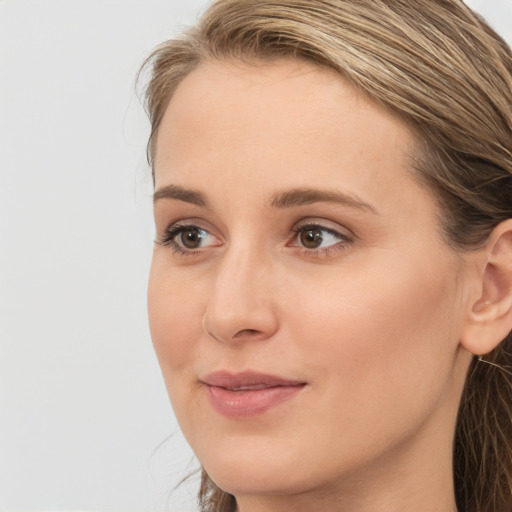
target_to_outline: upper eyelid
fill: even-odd
[[[305,218],[295,224],[292,230],[295,231],[311,226],[318,227],[330,232],[339,234],[340,236],[344,236],[348,238],[355,238],[355,235],[353,231],[347,227],[335,221],[331,221],[326,219]]]
[[[313,224],[305,224],[304,226],[300,226],[294,230],[294,236],[290,242],[296,241],[300,233],[306,228],[310,227],[314,228],[318,228],[330,234],[330,235],[339,239],[339,242],[335,244],[331,244],[330,247],[339,243],[345,243],[343,244],[354,243],[354,238],[343,233],[338,230],[331,229],[321,225]],[[322,251],[322,248],[316,248],[314,249],[307,249],[310,251]]]
[[[289,229],[290,233],[294,234],[299,230],[303,229],[309,226],[314,226],[348,239],[353,240],[357,238],[353,231],[345,225],[337,221],[325,218],[312,216],[303,218],[295,221]],[[226,240],[227,237],[207,220],[195,217],[183,218],[172,222],[165,225],[161,238],[164,238],[171,230],[174,231],[180,228],[195,227],[205,231],[210,235],[218,239]]]
[[[209,236],[216,237],[210,230],[203,227],[195,223],[184,222],[184,223],[177,222],[170,225],[166,228],[164,234],[168,234],[168,235],[172,234],[172,238],[175,238],[179,234],[188,228],[197,228],[198,230],[206,232]]]
[[[192,227],[195,227],[200,229],[206,231],[214,236],[219,236],[214,234],[215,231],[217,231],[211,224],[211,223],[201,219],[197,218],[185,218],[173,221],[169,223],[166,223],[163,229],[165,233],[172,229]]]

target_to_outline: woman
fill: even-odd
[[[149,151],[154,173],[156,241],[149,285],[149,312],[152,337],[176,416],[203,469],[200,503],[203,511],[415,511],[504,512],[512,510],[512,339],[512,56],[506,44],[460,0],[220,0],[208,8],[196,28],[158,48],[148,61],[152,72],[146,94],[152,128]]]

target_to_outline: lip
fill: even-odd
[[[297,395],[305,386],[307,382],[288,379],[273,375],[250,371],[238,373],[232,373],[225,371],[218,371],[208,375],[200,380],[205,386],[211,404],[216,411],[229,418],[236,419],[248,418],[260,415]]]

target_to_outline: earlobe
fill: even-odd
[[[501,223],[493,230],[483,251],[483,257],[479,277],[478,296],[471,302],[468,314],[468,319],[461,337],[461,345],[470,352],[476,355],[481,355],[491,352],[512,331],[512,218]]]

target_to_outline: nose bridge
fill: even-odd
[[[266,252],[253,241],[246,241],[240,240],[229,245],[218,263],[217,271],[209,299],[204,319],[204,328],[210,335],[218,340],[226,342],[249,338],[254,339],[263,339],[271,336],[277,327],[277,320],[270,286],[273,273],[270,259]]]

